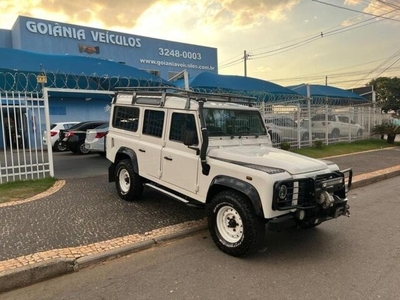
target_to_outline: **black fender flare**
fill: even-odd
[[[125,147],[121,147],[118,151],[115,156],[114,162],[109,166],[108,171],[109,182],[113,182],[115,181],[115,177],[116,167],[119,162],[120,161],[124,159],[130,159],[134,172],[139,173],[139,168],[138,163],[137,156],[135,151],[129,148]]]
[[[230,189],[238,191],[242,193],[247,196],[250,200],[254,208],[256,215],[264,218],[262,203],[258,192],[256,188],[250,183],[233,177],[220,175],[215,177],[210,184],[210,191],[216,185],[229,187]]]

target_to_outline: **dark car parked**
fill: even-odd
[[[60,130],[60,140],[63,145],[76,154],[86,154],[91,151],[85,147],[86,130],[92,129],[104,124],[108,123],[108,121],[86,121],[77,124],[74,126],[66,130]]]

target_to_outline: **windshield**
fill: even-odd
[[[224,109],[220,109],[204,108],[204,118],[209,136],[236,136],[251,135],[258,136],[267,134],[261,115],[259,111]]]

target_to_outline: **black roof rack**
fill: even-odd
[[[186,109],[190,107],[190,100],[200,101],[229,102],[239,104],[244,104],[249,106],[253,106],[256,102],[256,98],[252,97],[239,95],[235,94],[221,93],[210,93],[200,92],[189,90],[168,86],[161,86],[157,87],[122,87],[117,88],[117,93],[128,93],[133,95],[132,104],[136,103],[137,97],[140,96],[160,96],[160,92],[163,95],[158,103],[153,102],[148,104],[155,104],[163,106],[165,102],[166,96],[186,97],[188,101],[186,105]]]

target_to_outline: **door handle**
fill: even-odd
[[[164,155],[164,159],[171,161],[172,161],[172,158],[165,156]]]
[[[144,149],[139,149],[139,152],[143,152],[143,153],[147,151]]]

